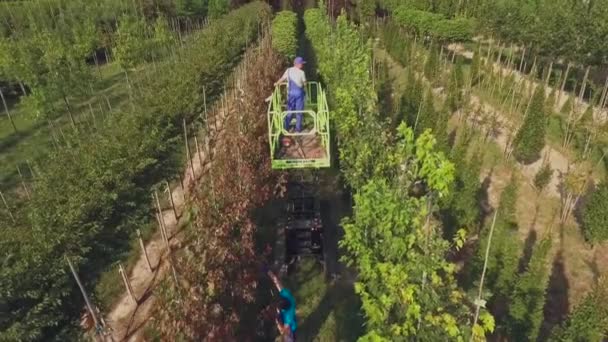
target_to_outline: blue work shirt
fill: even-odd
[[[283,324],[287,325],[291,328],[292,332],[295,332],[297,328],[296,313],[296,306],[295,299],[292,294],[287,288],[282,288],[279,294],[280,296],[288,301],[290,305],[288,309],[281,309],[280,314]]]

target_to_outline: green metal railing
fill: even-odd
[[[280,84],[276,86],[271,98],[267,114],[269,133],[269,141],[272,167],[274,169],[317,168],[330,167],[330,144],[329,113],[326,95],[321,86],[318,82],[308,82],[306,86],[305,111],[286,111],[286,104],[287,84]],[[325,154],[322,158],[281,158],[278,153],[281,148],[280,137],[301,137],[303,136],[314,136],[318,138]],[[312,123],[312,128],[299,133],[293,132],[289,132],[284,129],[284,123],[285,117],[289,114],[299,113],[303,113],[303,121],[307,127]]]

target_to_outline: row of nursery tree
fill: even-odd
[[[399,97],[391,96],[391,91],[380,90],[380,102],[387,114],[394,110],[393,119],[404,120],[416,128],[416,133],[431,129],[439,142],[445,141],[450,150],[447,122],[453,113],[466,121],[456,142],[451,148],[450,156],[456,167],[453,195],[442,206],[442,216],[447,224],[475,228],[483,223],[479,206],[480,180],[480,161],[484,155],[477,151],[467,152],[472,136],[471,126],[481,139],[485,140],[501,127],[501,122],[468,105],[471,86],[476,86],[498,95],[502,87],[518,86],[508,82],[506,77],[496,78],[491,67],[484,66],[479,58],[475,58],[467,78],[460,58],[453,64],[435,48],[426,46],[389,23],[381,27],[378,33],[385,47],[392,57],[406,68],[405,90]],[[606,280],[601,280],[572,312],[568,319],[552,331],[543,328],[545,304],[552,299],[546,296],[550,273],[548,266],[552,257],[550,236],[542,237],[532,250],[531,256],[525,257],[524,246],[520,241],[515,206],[518,196],[518,180],[513,177],[501,194],[496,223],[484,225],[480,230],[475,255],[467,264],[461,274],[465,288],[469,291],[477,291],[479,275],[487,264],[483,293],[488,302],[487,306],[495,316],[497,333],[515,340],[535,340],[540,336],[557,341],[574,341],[577,335],[581,340],[600,341],[607,332],[608,324],[602,305],[593,306],[591,302],[606,295]],[[515,158],[523,162],[538,160],[545,143],[545,134],[548,118],[554,115],[556,93],[547,98],[542,86],[532,93],[528,90],[521,93],[523,100],[519,110],[526,113],[513,138],[512,151]],[[597,190],[593,191],[583,209],[582,220],[585,236],[592,242],[604,241],[608,219],[603,211],[608,205],[606,181],[602,181]],[[580,196],[590,175],[573,172],[565,175],[564,191],[571,194],[568,198]],[[552,176],[552,170],[545,164],[532,181],[541,194]],[[500,95],[500,102],[510,100],[515,94],[512,90],[505,99]],[[439,97],[432,88],[444,90]],[[386,105],[394,99],[398,103]],[[387,73],[383,78],[391,81]],[[472,154],[470,163],[466,156]],[[566,212],[573,209],[566,206]]]
[[[407,29],[423,37],[431,37],[440,42],[467,41],[474,36],[481,37],[488,54],[507,67],[533,74],[537,78],[563,90],[572,90],[576,94],[580,93],[595,106],[606,106],[606,101],[598,102],[601,92],[608,84],[604,78],[606,65],[608,61],[608,50],[603,42],[608,36],[608,2],[604,0],[584,2],[567,0],[545,1],[429,1],[410,0],[406,1],[380,0],[362,0],[357,3],[358,13],[361,18],[372,18],[379,9],[388,10],[395,21]]]
[[[245,49],[258,35],[260,25],[269,19],[270,9],[266,4],[255,2],[234,11],[222,18],[211,22],[204,30],[191,34],[180,48],[176,49],[147,68],[147,73],[131,79],[131,105],[119,112],[106,107],[104,119],[98,121],[95,129],[68,132],[58,140],[60,145],[43,160],[31,186],[31,198],[20,208],[11,207],[12,214],[2,209],[0,248],[2,254],[0,275],[0,340],[15,341],[48,340],[73,340],[75,332],[75,319],[84,305],[76,285],[70,277],[65,258],[70,258],[79,270],[87,288],[94,285],[103,271],[126,251],[137,229],[144,230],[154,221],[150,204],[150,191],[166,177],[171,178],[179,164],[177,140],[180,134],[183,120],[190,122],[199,117],[205,105],[221,95],[224,82]]]
[[[487,0],[459,1],[441,0],[437,1],[415,0],[380,0],[378,4],[392,11],[402,6],[440,14],[450,18],[457,17],[475,18],[482,32],[508,43],[513,42],[529,48],[533,53],[558,61],[562,60],[582,65],[602,65],[608,62],[608,49],[604,43],[608,33],[608,28],[605,24],[608,20],[608,4],[607,0],[587,1],[559,0],[511,0],[497,1]]]
[[[362,309],[367,321],[364,340],[385,341],[413,338],[430,341],[474,338],[481,341],[494,327],[494,319],[458,286],[455,279],[456,266],[447,259],[450,254],[462,247],[466,233],[461,229],[447,240],[443,238],[442,226],[436,218],[441,200],[449,195],[455,178],[455,165],[441,152],[436,140],[429,130],[418,133],[404,123],[392,128],[379,111],[376,94],[372,80],[370,45],[353,24],[340,15],[334,27],[322,9],[312,9],[305,12],[306,34],[312,43],[318,64],[319,73],[329,90],[332,112],[336,126],[341,168],[346,183],[354,192],[354,214],[343,222],[345,234],[340,244],[346,250],[345,261],[358,271],[358,280],[354,287],[362,301]]]

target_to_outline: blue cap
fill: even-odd
[[[301,57],[296,57],[294,61],[294,64],[304,64],[307,62]]]

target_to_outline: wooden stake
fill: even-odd
[[[184,140],[185,138],[186,153],[191,169],[192,177],[193,182],[195,178],[195,175],[194,168],[189,145],[187,131],[187,127],[185,117],[183,120]]]
[[[80,290],[85,302],[85,304],[94,322],[95,326],[96,335],[98,340],[102,340],[102,334],[103,330],[99,328],[103,328],[103,327],[97,317],[97,315],[91,303],[84,287],[81,282],[79,277],[73,265],[67,255],[65,258],[68,264],[72,274]]]
[[[156,216],[159,227],[161,234],[162,239],[168,247],[168,239],[164,225],[163,219],[160,217],[162,216],[157,213]]]
[[[130,282],[126,273],[121,263],[119,263],[119,272],[122,277],[123,281],[123,282],[128,293],[134,304],[137,304],[137,300],[133,292]]]
[[[2,192],[0,190],[0,197],[6,208],[10,217],[14,224],[16,224],[16,221],[8,204]]]
[[[569,63],[567,64],[567,68],[564,75],[558,96],[558,105],[562,106],[561,105],[561,100],[565,87],[567,80],[568,75],[572,65],[573,64]]]
[[[194,137],[196,148],[196,152],[198,156],[199,160],[199,164],[201,168],[201,172],[203,169],[203,156],[201,153],[201,148],[200,150],[198,139],[196,135]]]
[[[0,90],[0,98],[3,104],[4,109],[7,116],[13,128],[15,133],[18,133],[18,130],[13,120],[4,97],[1,87]]]
[[[96,130],[98,129],[97,124],[97,123],[94,111],[91,103],[88,104],[90,111],[90,112],[93,122],[93,124]]]
[[[139,229],[137,229],[137,234],[140,246],[144,254],[145,259],[149,268],[150,272],[153,272],[153,268],[150,261],[144,242],[142,238],[141,233]]]
[[[164,217],[160,203],[157,191],[154,191],[154,196],[156,203],[158,218],[159,223],[161,227],[161,229],[164,234],[165,239],[168,241],[168,237],[164,220]]]
[[[29,191],[25,183],[25,181],[20,169],[18,165],[17,166],[18,173],[21,179],[22,186],[26,194],[27,199],[30,200],[31,200],[31,196]]]
[[[174,201],[172,194],[172,189],[171,191],[170,183],[165,178],[166,187],[169,194],[169,198],[172,206],[172,210],[173,210],[176,221],[177,222],[179,217],[177,213],[176,207]]]
[[[26,160],[26,164],[27,164],[29,170],[32,177],[32,178],[36,178],[37,176],[34,171],[29,161],[30,160]]]
[[[579,99],[579,104],[581,104],[583,100],[584,95],[586,88],[590,67],[587,67],[586,70],[581,88],[579,94],[578,101]],[[590,105],[592,105],[591,102]]]

